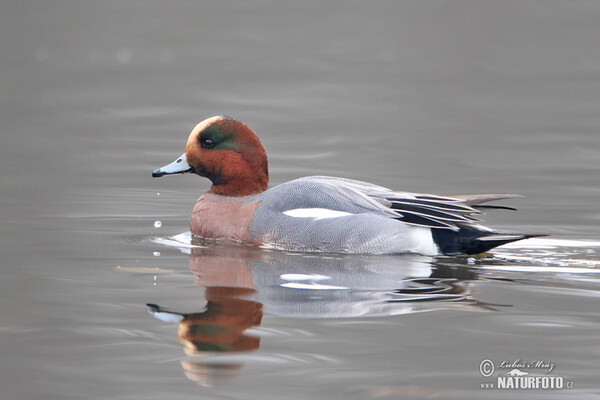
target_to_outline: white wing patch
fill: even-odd
[[[336,218],[354,214],[347,212],[328,209],[320,208],[299,208],[297,209],[288,210],[283,212],[285,215],[297,218],[308,218],[321,219]]]

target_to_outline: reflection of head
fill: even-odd
[[[255,290],[248,288],[224,287],[206,287],[205,295],[207,302],[203,310],[195,313],[180,313],[167,310],[155,304],[148,304],[149,312],[161,320],[178,323],[178,339],[184,346],[184,352],[191,357],[181,362],[187,377],[203,386],[212,386],[227,382],[235,377],[244,364],[223,360],[217,355],[228,352],[241,352],[257,350],[260,345],[260,337],[244,333],[248,328],[259,326],[262,320],[263,310],[262,304],[249,298],[255,294]]]
[[[206,292],[207,303],[205,312],[185,315],[183,320],[179,322],[179,329],[178,338],[185,346],[185,354],[192,355],[203,352],[247,351],[259,349],[260,338],[244,334],[245,330],[251,327],[257,326],[261,323],[262,315],[262,304],[255,301],[247,300],[237,296],[253,292],[253,290],[247,289],[223,287],[207,287]]]

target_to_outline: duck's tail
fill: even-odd
[[[455,231],[444,229],[432,229],[433,240],[439,248],[440,252],[446,255],[467,254],[475,254],[482,253],[501,245],[517,241],[534,237],[547,236],[546,234],[533,234],[505,233],[488,230],[487,228],[483,229],[477,225],[459,225],[459,230]]]
[[[476,254],[484,252],[501,245],[517,241],[534,237],[549,236],[545,234],[532,234],[510,233],[497,232],[485,227],[474,223],[472,224],[457,224],[459,230],[437,229],[432,229],[433,238],[441,253],[446,255],[465,254]],[[454,197],[463,199],[466,204],[476,209],[496,209],[517,210],[514,208],[504,206],[481,204],[496,200],[521,197],[523,196],[512,194],[481,194],[479,195],[459,195]]]

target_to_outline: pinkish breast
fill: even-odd
[[[198,200],[193,210],[190,227],[192,234],[205,238],[224,239],[232,240],[250,244],[259,245],[260,243],[251,237],[249,231],[249,227],[253,219],[255,211],[260,205],[260,201],[253,201],[247,197],[239,198],[222,196],[209,193],[205,193]]]

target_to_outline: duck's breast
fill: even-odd
[[[210,193],[207,193],[199,198],[193,210],[190,225],[192,234],[205,238],[224,239],[238,241],[244,243],[255,244],[259,244],[252,236],[249,231],[249,227],[253,220],[255,212],[261,203],[260,200],[246,197],[240,198],[221,196]]]

